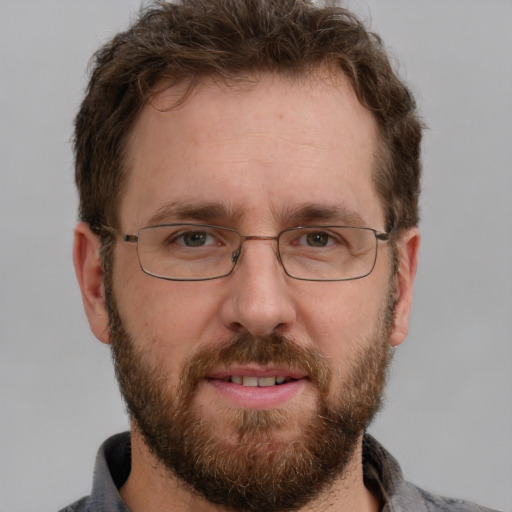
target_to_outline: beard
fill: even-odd
[[[358,354],[353,354],[342,371],[334,372],[319,353],[309,348],[302,347],[283,336],[254,337],[249,335],[235,338],[223,344],[197,351],[186,362],[181,372],[177,386],[171,387],[163,364],[151,364],[146,352],[137,348],[123,325],[110,285],[106,283],[107,306],[109,311],[111,348],[118,382],[130,416],[150,452],[159,460],[170,475],[184,482],[189,491],[213,503],[239,510],[255,512],[272,512],[299,509],[328,487],[336,479],[342,479],[364,432],[379,408],[391,355],[388,339],[394,312],[394,302],[391,287],[382,309],[379,323],[371,337],[362,341]],[[264,365],[269,363],[283,366],[306,375],[317,395],[315,407],[298,413],[282,408],[263,410],[244,409],[235,407],[219,410],[213,418],[205,417],[196,403],[198,393],[210,371],[222,364],[227,367],[235,363]],[[291,425],[294,438],[279,439],[281,429],[289,430]],[[219,424],[231,434],[221,436],[214,423]]]

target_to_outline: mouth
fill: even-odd
[[[281,368],[234,367],[214,372],[206,377],[206,382],[225,398],[239,406],[247,408],[271,408],[284,404],[303,391],[309,380],[308,376],[294,371]]]
[[[255,376],[251,376],[233,375],[221,379],[222,381],[244,386],[249,387],[266,387],[277,386],[291,382],[299,379],[294,379],[290,377],[280,376],[259,377]]]

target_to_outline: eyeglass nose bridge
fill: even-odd
[[[238,248],[233,252],[231,256],[231,260],[233,264],[233,269],[239,260],[242,250],[243,243],[249,240],[262,240],[266,241],[270,240],[277,241],[279,237],[277,236],[270,236],[248,235],[240,235],[240,244]],[[278,249],[276,253],[279,263],[282,265],[281,257]]]

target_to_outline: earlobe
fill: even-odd
[[[402,233],[397,243],[397,248],[399,261],[399,265],[397,277],[397,293],[393,328],[391,333],[389,342],[391,346],[395,347],[401,344],[405,339],[408,333],[410,315],[412,303],[414,281],[416,273],[420,241],[420,234],[418,228],[410,228]]]
[[[75,271],[81,291],[84,308],[87,317],[92,331],[97,338],[104,343],[109,343],[108,324],[108,316],[105,303],[105,292],[103,278],[103,271],[100,256],[101,243],[98,235],[94,233],[86,223],[79,223],[76,227],[74,233],[73,258]]]

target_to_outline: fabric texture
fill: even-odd
[[[401,470],[396,460],[371,436],[366,434],[363,441],[363,460],[365,484],[380,491],[384,504],[381,512],[497,512],[487,508],[461,500],[446,498],[427,492],[404,480]],[[94,471],[92,493],[60,511],[61,512],[129,512],[118,491],[127,479],[131,468],[131,454],[130,434],[126,432],[114,436],[105,441],[98,451]]]

